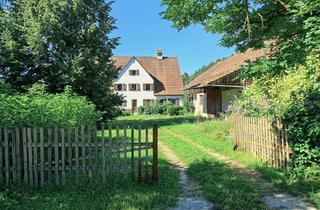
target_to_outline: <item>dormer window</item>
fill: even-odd
[[[140,75],[139,74],[139,70],[129,70],[129,75],[134,76]]]

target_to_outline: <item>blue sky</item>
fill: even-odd
[[[210,33],[206,33],[201,26],[192,26],[179,32],[176,29],[172,28],[170,22],[161,18],[159,13],[165,9],[160,6],[162,0],[116,0],[112,7],[113,9],[111,15],[117,19],[116,23],[118,28],[112,35],[121,37],[120,44],[114,52],[115,56],[116,55],[154,56],[157,49],[163,49],[165,56],[175,56],[179,58],[180,66],[182,72],[192,73],[199,68],[218,58],[221,58],[230,55],[234,52],[234,49],[220,47],[218,44],[219,36]]]

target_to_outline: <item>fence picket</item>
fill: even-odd
[[[59,150],[58,146],[59,142],[59,134],[58,129],[59,128],[55,127],[54,132],[54,139],[55,137],[54,144],[54,149],[55,153],[54,157],[55,161],[54,160],[55,170],[54,168],[55,172],[55,176],[54,178],[55,180],[55,184],[58,185],[59,183]]]
[[[27,185],[28,183],[28,160],[27,156],[28,158],[27,143],[27,138],[26,129],[24,126],[22,129],[23,146],[23,168],[24,176],[23,181],[24,179],[24,184]],[[0,151],[0,160],[1,158],[2,160],[2,155]],[[1,138],[1,131],[0,133],[0,140]],[[0,145],[0,149],[1,151],[1,144]],[[2,166],[1,162],[0,165],[1,166]],[[1,143],[1,139],[0,142]]]
[[[8,132],[7,128],[4,128],[4,139],[5,143],[4,147],[5,153],[5,173],[6,183],[9,184],[10,180],[10,173],[9,156],[9,151]]]
[[[73,144],[71,134],[72,129],[70,128],[67,129],[67,133],[68,149],[68,170],[66,170],[70,173],[72,173],[73,169],[72,160],[72,149],[73,145],[72,147]]]
[[[131,171],[132,181],[134,178],[134,130],[132,127],[131,132]]]
[[[48,135],[48,145],[47,149],[48,161],[47,166],[48,164],[48,184],[51,184],[52,178],[52,129],[50,128],[49,127],[47,131]]]
[[[149,147],[148,142],[148,128],[146,128],[145,133],[145,147],[146,145],[145,154],[145,181],[148,182],[149,180],[149,167],[148,169],[149,165],[148,152]]]
[[[95,176],[99,176],[98,175],[100,171],[99,166],[99,152],[97,138],[97,127],[95,126],[93,130],[93,142],[94,158],[94,166]]]
[[[120,158],[120,141],[119,130],[119,126],[117,126],[116,129],[116,150],[117,166],[117,170],[119,171],[121,167]]]
[[[22,160],[21,155],[21,143],[20,128],[16,128],[15,130],[16,140],[16,150],[17,166],[17,184],[19,184],[20,186],[22,179],[21,181],[22,176],[21,174],[22,170],[21,161]]]
[[[17,157],[16,150],[16,135],[14,135],[14,129],[12,129],[11,132],[11,158],[12,162],[11,166],[12,178],[12,182],[15,183],[17,182],[17,162],[16,155]],[[10,148],[10,145],[9,146]]]
[[[32,185],[33,185],[34,181],[33,183],[33,163],[32,146],[32,135],[31,128],[27,128],[28,145],[28,153],[29,159],[28,157],[29,162],[28,167],[29,165],[29,170],[28,168],[29,174],[29,184]]]
[[[138,181],[140,182],[142,179],[142,170],[141,166],[142,168],[141,161],[141,128],[139,125],[138,132]]]
[[[88,127],[87,132],[88,130],[88,155],[89,159],[88,162],[89,178],[92,178],[92,167],[93,163],[92,150],[91,132],[92,131],[91,127]]]
[[[109,131],[108,142],[108,148],[109,146],[108,151],[109,167],[108,171],[111,172],[113,171],[112,158],[113,147],[112,136],[112,129],[110,124],[108,130]]]
[[[86,150],[85,145],[86,147],[85,143],[86,145],[85,138],[85,130],[84,126],[81,126],[81,134],[82,150],[82,155],[81,153],[82,161],[82,166],[83,174],[86,175]]]
[[[40,128],[40,185],[41,187],[44,186],[44,161],[45,163],[44,154],[44,132],[43,128]]]
[[[34,160],[33,158],[34,162],[34,182],[35,186],[38,186],[38,144],[37,146],[38,142],[37,128],[34,128],[33,131],[33,150]]]
[[[155,125],[153,127],[153,144],[152,142],[153,148],[153,181],[157,181],[158,179],[158,127],[159,126]]]
[[[107,182],[106,181],[106,152],[105,137],[105,133],[104,128],[105,130],[105,126],[103,123],[101,126],[101,137],[102,151],[101,149],[102,153],[102,171],[103,183]]]
[[[125,173],[127,176],[127,169],[128,171],[127,164],[127,131],[125,126],[124,128],[124,134],[123,139],[124,155],[124,167]]]
[[[79,161],[79,141],[78,134],[79,128],[77,127],[76,126],[74,134],[75,142],[75,153],[76,169],[76,182],[79,183],[79,166],[80,168]]]
[[[66,176],[65,171],[65,132],[63,127],[61,130],[61,162],[62,178],[62,185],[65,185],[65,180]]]

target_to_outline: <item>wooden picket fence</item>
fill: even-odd
[[[288,143],[287,132],[285,127],[280,120],[275,120],[268,118],[246,117],[235,117],[233,121],[234,132],[235,142],[237,149],[253,155],[257,158],[264,162],[273,166],[277,168],[286,168],[289,166],[290,158],[290,149]]]
[[[82,181],[83,177],[96,180],[100,177],[102,182],[106,182],[108,178],[117,175],[131,176],[133,180],[149,182],[158,180],[158,127],[155,125],[150,133],[148,128],[142,129],[111,127],[110,125],[106,130],[103,124],[100,131],[95,127],[82,126],[79,128],[0,128],[0,181],[9,184],[21,184],[35,186],[41,186],[53,184],[58,185],[63,185],[74,180],[78,183]]]

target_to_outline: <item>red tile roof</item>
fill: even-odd
[[[218,62],[212,66],[206,71],[187,84],[186,89],[189,89],[194,88],[200,86],[205,86],[212,82],[213,82],[236,71],[240,69],[241,67],[242,66],[247,64],[247,61],[254,61],[257,59],[256,58],[264,56],[266,53],[266,49],[252,50],[250,49],[245,52],[234,55],[219,62]]]
[[[178,59],[174,57],[163,57],[163,59],[157,59],[156,57],[132,56],[113,56],[112,58],[115,62],[115,66],[122,68],[134,57],[145,69],[155,80],[155,95],[159,96],[174,95],[183,95],[183,86]]]

